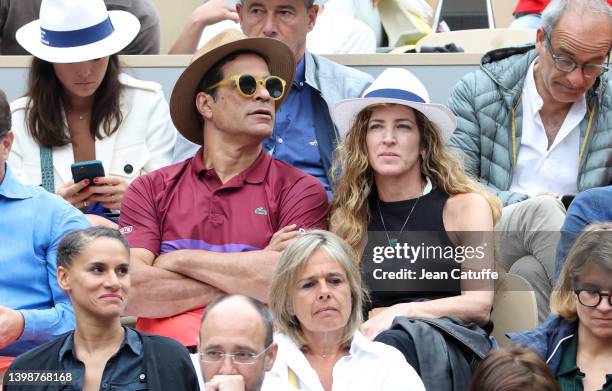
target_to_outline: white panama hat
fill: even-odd
[[[129,12],[121,11],[107,11],[104,0],[42,0],[39,18],[21,27],[16,34],[16,38],[20,45],[34,56],[50,62],[59,63],[68,63],[88,61],[117,53],[127,46],[136,36],[140,29],[140,23],[136,17]]]
[[[455,116],[445,105],[430,103],[428,92],[422,83],[408,70],[400,68],[386,68],[364,92],[361,98],[346,99],[335,104],[332,111],[332,117],[343,139],[347,132],[351,129],[358,114],[367,107],[375,104],[392,103],[410,107],[422,113],[436,126],[444,141],[447,141],[457,125]]]

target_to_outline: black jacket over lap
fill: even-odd
[[[436,391],[463,391],[467,390],[473,373],[480,362],[491,349],[492,345],[487,332],[475,324],[464,322],[456,317],[428,318],[416,318],[396,317],[393,322],[392,329],[402,330],[410,335],[415,344],[420,368],[420,375],[427,390]]]

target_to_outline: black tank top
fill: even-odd
[[[390,306],[397,303],[440,298],[459,295],[461,291],[460,280],[450,278],[452,270],[460,269],[460,265],[451,258],[442,255],[451,253],[455,247],[449,238],[443,224],[443,210],[449,196],[444,190],[436,188],[429,193],[416,199],[394,202],[377,201],[379,196],[374,191],[369,201],[370,221],[368,227],[368,241],[361,264],[361,269],[365,284],[370,293],[371,301],[370,308]],[[385,257],[382,262],[375,262],[374,247],[400,247],[402,259]],[[405,249],[407,245],[421,252],[409,260],[403,256],[416,254]],[[397,278],[391,279],[384,272],[394,272]],[[401,227],[405,224],[404,230],[400,233]]]

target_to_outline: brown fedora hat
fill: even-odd
[[[195,104],[195,97],[197,93],[197,86],[203,77],[213,65],[226,56],[237,51],[248,50],[261,54],[266,60],[271,75],[279,76],[287,82],[284,96],[275,102],[277,110],[285,99],[292,83],[295,70],[295,62],[293,54],[289,47],[279,40],[268,38],[248,38],[241,32],[235,29],[229,29],[220,33],[208,42],[193,55],[190,65],[183,72],[177,81],[173,89],[170,102],[171,117],[174,124],[181,134],[190,141],[200,145],[203,145],[203,133],[200,121],[201,115],[197,110]]]

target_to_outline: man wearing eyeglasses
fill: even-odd
[[[265,300],[274,268],[282,250],[303,228],[326,227],[327,199],[324,188],[315,178],[271,157],[263,151],[261,142],[272,133],[276,111],[284,99],[295,68],[291,50],[280,41],[267,38],[248,38],[235,30],[226,30],[213,39],[196,54],[175,85],[170,102],[172,120],[184,137],[202,146],[192,158],[141,177],[131,184],[123,200],[119,224],[131,247],[132,288],[128,313],[140,316],[136,327],[145,332],[173,337],[194,352],[203,307],[222,294],[241,294]]]
[[[206,385],[200,387],[208,391],[260,391],[264,378],[265,372],[271,369],[274,363],[278,347],[273,341],[273,326],[271,314],[266,306],[258,300],[243,296],[231,295],[219,299],[209,305],[202,318],[200,333],[199,351],[196,356],[200,364],[195,363],[196,369],[200,369]]]
[[[502,261],[509,270],[528,279],[536,292],[540,321],[548,314],[548,298],[551,292],[557,234],[564,221],[565,209],[561,201],[568,205],[572,195],[590,188],[608,185],[612,182],[612,85],[607,73],[612,42],[612,9],[605,0],[553,0],[542,13],[542,27],[537,30],[535,47],[531,46],[494,50],[483,57],[480,69],[465,76],[452,91],[449,106],[457,116],[458,127],[448,143],[462,155],[466,171],[501,198],[505,207],[496,229],[500,232]]]

